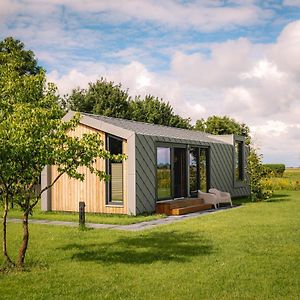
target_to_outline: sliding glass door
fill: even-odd
[[[206,192],[209,188],[209,149],[207,148],[191,147],[189,154],[189,185],[190,191],[189,191],[191,196],[196,196],[198,190]]]
[[[175,198],[186,197],[187,195],[187,172],[186,167],[187,155],[186,157],[187,150],[184,148],[174,148],[173,171],[174,169],[174,196]]]
[[[192,196],[197,196],[197,190],[206,191],[209,189],[209,148],[193,147],[188,150],[187,147],[171,146],[159,146],[157,149],[157,167],[156,171],[157,181],[157,200],[162,200]]]
[[[165,147],[158,147],[157,150],[157,197],[159,200],[171,198],[172,197],[171,178],[171,148]]]
[[[197,191],[199,188],[199,183],[200,179],[198,170],[199,160],[199,148],[191,148],[189,152],[189,192],[191,196],[195,196],[197,195]]]
[[[187,196],[187,148],[167,147],[157,147],[157,199],[160,200],[183,197]]]
[[[207,192],[210,187],[209,186],[209,172],[208,174],[209,160],[208,162],[209,155],[208,148],[200,148],[199,163],[200,184],[200,190],[204,192]]]

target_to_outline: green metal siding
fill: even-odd
[[[140,214],[144,212],[151,212],[155,210],[156,180],[156,154],[155,141],[154,137],[150,136],[136,135],[136,204],[137,214]]]
[[[156,143],[162,143],[179,144],[199,146],[205,146],[210,148],[210,180],[211,186],[230,193],[234,197],[248,195],[249,193],[249,186],[245,183],[238,187],[235,187],[234,180],[234,146],[229,144],[221,143],[197,142],[191,140],[177,139],[165,137],[151,136],[136,134],[136,200],[137,214],[145,212],[151,212],[155,210],[156,198]]]
[[[235,170],[234,161],[234,146],[227,144],[210,144],[211,152],[211,186],[221,190],[226,191],[230,193],[232,197],[244,196],[249,195],[250,190],[248,184],[244,183],[238,185],[240,186],[235,186],[235,181],[234,174]]]

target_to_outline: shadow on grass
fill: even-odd
[[[246,197],[233,198],[232,201],[234,205],[242,205],[247,203],[251,203],[252,202],[250,197],[248,196],[244,196]]]
[[[143,264],[149,264],[160,261],[168,262],[173,261],[181,263],[188,261],[190,257],[208,255],[212,253],[213,249],[212,243],[208,240],[194,233],[190,232],[181,233],[173,231],[174,232],[154,232],[149,234],[141,235],[137,237],[131,237],[121,238],[112,243],[86,244],[71,244],[59,249],[64,250],[69,250],[73,252],[72,259],[79,261],[90,261],[100,263],[106,263]]]
[[[263,202],[271,203],[274,202],[279,202],[290,201],[289,197],[290,197],[289,195],[285,194],[274,194],[272,197],[266,200],[263,200]],[[241,197],[239,198],[235,198],[232,200],[234,205],[242,205],[248,203],[253,203],[260,202],[262,201],[252,201],[250,197]]]
[[[271,198],[264,201],[265,202],[271,202],[269,203],[276,202],[281,202],[290,201],[290,196],[286,194],[274,194]]]

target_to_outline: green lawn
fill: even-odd
[[[152,214],[135,216],[108,214],[86,213],[86,222],[92,223],[107,224],[117,224],[124,225],[131,224],[163,218],[165,217],[165,215],[157,214]],[[47,212],[41,211],[40,206],[39,206],[34,209],[33,215],[29,218],[38,219],[52,220],[65,221],[71,221],[78,222],[79,218],[78,213],[66,212]],[[22,218],[22,212],[18,209],[13,209],[9,211],[9,218]]]
[[[141,232],[129,232],[110,230],[96,230],[80,231],[76,228],[58,227],[43,225],[31,225],[31,237],[27,261],[28,271],[22,272],[0,273],[1,299],[189,299],[299,299],[300,291],[300,191],[281,191],[268,201],[257,203],[247,203],[239,208],[159,227]],[[8,224],[10,251],[15,254],[20,241],[21,224]]]

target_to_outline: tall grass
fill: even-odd
[[[266,185],[271,189],[276,190],[286,190],[299,191],[300,189],[300,168],[290,168],[285,170],[283,177],[275,177],[269,178],[265,180]]]

